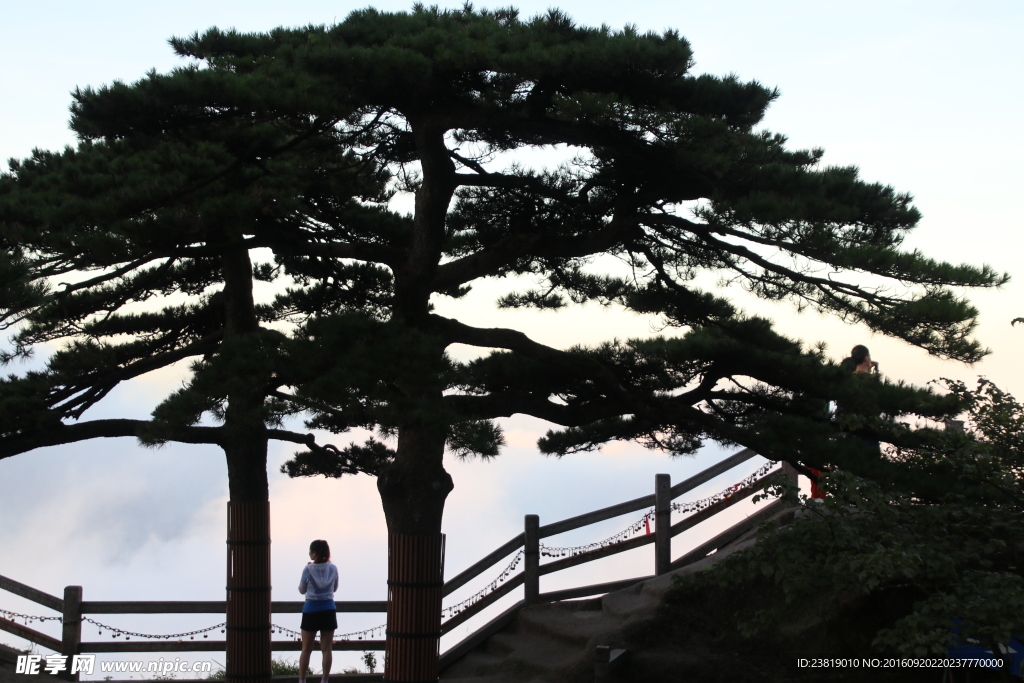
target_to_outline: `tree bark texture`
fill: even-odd
[[[439,676],[439,641],[441,634],[441,615],[443,582],[444,534],[411,535],[388,533],[388,600],[384,680],[404,683],[437,681]]]
[[[228,680],[249,681],[271,681],[271,643],[270,522],[268,501],[239,502],[228,501],[226,645],[226,676]]]
[[[454,486],[450,476],[442,465],[449,425],[429,416],[428,407],[441,405],[444,386],[429,379],[424,385],[411,382],[402,387],[412,409],[408,422],[400,425],[395,461],[377,477],[389,533],[388,608],[384,680],[399,683],[422,683],[438,681],[444,542],[441,532],[445,499]],[[444,129],[409,117],[422,168],[422,182],[416,192],[412,239],[405,263],[396,270],[394,316],[405,324],[422,329],[429,323],[431,280],[442,257],[447,211],[455,189],[454,166],[444,140]],[[444,345],[437,346],[437,354],[444,354]]]
[[[247,431],[244,424],[235,424],[223,446],[228,459],[229,487],[227,550],[226,676],[228,680],[247,681],[271,681],[271,611],[270,512],[267,471],[267,439],[262,423],[250,424]]]
[[[389,531],[388,606],[384,680],[405,683],[436,681],[439,675],[439,649],[443,579],[444,543],[441,526],[445,499],[453,487],[452,479],[442,465],[447,428],[440,426],[409,426],[401,429],[395,462],[377,478]]]
[[[262,417],[263,395],[260,377],[250,377],[229,391],[225,410],[223,447],[227,460],[229,489],[227,547],[226,679],[240,681],[271,681],[271,598],[269,490],[267,472],[267,431]],[[239,246],[226,251],[223,256],[225,316],[225,341],[259,331],[252,291],[252,267],[247,250]]]

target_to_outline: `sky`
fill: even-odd
[[[924,217],[905,245],[936,259],[990,265],[1014,279],[1000,291],[966,292],[981,311],[977,336],[993,353],[973,367],[932,358],[922,351],[834,320],[750,301],[741,291],[723,291],[746,309],[773,317],[780,331],[810,343],[823,341],[833,359],[843,358],[854,344],[867,344],[886,375],[920,385],[943,376],[971,382],[981,374],[1018,395],[1024,390],[1024,368],[1017,362],[1024,326],[1011,327],[1010,319],[1024,315],[1018,194],[1024,182],[1023,92],[1018,86],[1024,46],[1019,39],[1024,9],[1019,2],[868,1],[857,3],[719,1],[715,2],[574,2],[558,5],[580,24],[636,25],[641,31],[676,28],[693,44],[697,73],[732,74],[779,88],[781,96],[770,108],[763,127],[787,135],[793,148],[823,147],[828,165],[857,165],[865,180],[882,182],[912,194]],[[83,585],[86,600],[222,600],[226,475],[223,456],[216,448],[189,446],[147,450],[123,438],[50,449],[0,461],[0,574],[60,596],[65,585]],[[76,87],[135,80],[152,68],[163,72],[179,64],[165,40],[215,26],[249,31],[339,21],[364,3],[301,1],[58,2],[8,3],[0,6],[0,159],[25,157],[36,147],[54,150],[75,142],[67,127],[69,93]],[[506,423],[509,447],[495,462],[446,462],[456,484],[446,507],[447,576],[451,576],[520,531],[524,513],[540,514],[541,524],[650,493],[656,472],[670,472],[674,483],[709,465],[727,452],[712,444],[694,459],[673,460],[631,445],[615,444],[602,452],[551,460],[536,453],[535,440],[547,427],[538,421],[517,416]],[[385,599],[386,527],[373,479],[363,476],[334,480],[290,480],[276,471],[292,451],[285,445],[272,445],[270,460],[275,600],[298,599],[297,582],[310,539],[328,538],[344,581],[338,599]],[[653,333],[653,321],[595,308],[552,314],[493,311],[494,288],[481,287],[450,312],[471,315],[475,324],[519,327],[539,341],[559,346]],[[92,416],[143,417],[184,375],[179,368],[120,388]],[[541,585],[546,591],[572,581],[597,581],[650,573],[653,558],[646,549]],[[164,633],[208,626],[212,616],[160,617],[112,615],[97,618],[129,630]],[[634,521],[630,516],[552,543],[583,543],[610,535]],[[49,611],[0,592],[0,609],[43,615]],[[754,460],[692,495],[708,495],[759,466]],[[341,630],[375,626],[383,615],[369,615],[339,624]],[[550,2],[519,3],[525,16],[547,10]],[[408,10],[407,2],[379,2],[379,10]],[[294,630],[298,619],[282,615],[274,621]],[[698,538],[677,537],[676,555]],[[17,638],[0,632],[0,642],[19,645]],[[355,665],[354,656],[345,655],[340,664]]]

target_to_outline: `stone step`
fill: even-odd
[[[547,678],[557,681],[565,679],[567,673],[580,663],[584,653],[579,646],[568,645],[546,636],[517,630],[513,632],[501,632],[493,636],[486,645],[486,653],[504,655],[505,660],[501,666],[500,673]]]
[[[643,591],[644,584],[638,584],[625,589],[605,595],[602,599],[602,613],[613,619],[620,621],[639,616],[646,618],[653,617],[660,604],[659,596],[652,592]]]
[[[621,628],[621,620],[598,609],[581,609],[579,605],[569,602],[534,606],[523,610],[520,614],[516,628],[521,631],[551,637],[569,645],[584,649],[594,641]],[[599,601],[594,601],[585,606],[600,607]]]
[[[442,673],[441,680],[459,680],[475,677],[485,677],[497,676],[505,659],[505,655],[494,654],[482,651],[478,649],[472,651]]]
[[[560,683],[595,680],[595,646],[623,647],[624,633],[656,617],[665,595],[673,586],[675,577],[701,571],[730,555],[754,544],[757,538],[752,531],[722,547],[715,553],[669,573],[599,598],[535,605],[521,610],[514,621],[443,672],[441,679],[447,683]],[[656,652],[630,652],[623,665],[635,676],[629,680],[676,680],[682,672],[693,670],[699,659],[693,653],[660,650]],[[775,516],[783,524],[792,522],[793,511],[777,512]]]

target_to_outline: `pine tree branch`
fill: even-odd
[[[486,348],[498,348],[516,352],[527,358],[554,365],[569,370],[582,377],[597,381],[611,393],[624,399],[628,397],[625,389],[619,380],[610,370],[597,360],[578,354],[573,354],[541,344],[532,340],[524,333],[516,330],[499,328],[478,328],[467,325],[459,321],[432,314],[429,321],[449,344],[457,343]]]
[[[215,351],[224,333],[217,332],[174,350],[148,356],[109,373],[89,383],[87,387],[68,386],[65,390],[55,394],[56,401],[68,401],[59,407],[69,416],[78,418],[90,407],[100,400],[119,384],[147,373],[170,365],[181,360]],[[66,412],[73,404],[74,410]],[[77,399],[71,400],[77,395]]]
[[[354,416],[351,410],[342,410],[331,407],[323,401],[312,399],[294,394],[283,392],[276,388],[268,392],[268,396],[276,398],[283,402],[290,403],[311,413],[329,416],[344,424],[364,424],[373,420],[368,412],[358,416]],[[283,379],[278,377],[275,381],[279,382]],[[290,379],[286,384],[293,384]]]
[[[162,423],[158,425],[148,420],[120,419],[105,419],[58,426],[28,434],[14,436],[0,440],[0,459],[42,448],[101,438],[138,437],[151,437],[155,425],[161,440],[181,443],[221,445],[224,435],[222,427],[196,426],[179,426],[171,427]],[[284,441],[305,445],[314,448],[319,447],[313,434],[305,434],[279,429],[267,429],[266,434],[269,439]]]
[[[603,229],[585,235],[570,237],[556,236],[549,234],[515,234],[501,238],[492,245],[467,256],[438,266],[430,284],[432,291],[444,291],[467,283],[479,278],[496,274],[502,268],[524,257],[547,258],[577,258],[607,251],[634,233],[637,225],[632,216],[627,219],[617,214]]]
[[[266,432],[268,439],[290,442],[305,445],[314,448],[324,448],[316,443],[315,435],[311,433],[302,434],[282,429],[267,429]]]
[[[468,165],[472,164],[477,173],[456,173],[454,177],[459,186],[513,189],[525,188],[531,190],[535,195],[557,200],[565,204],[577,204],[584,203],[582,198],[585,194],[562,192],[555,191],[552,187],[529,175],[522,175],[488,172],[477,164],[458,155],[453,152],[452,156],[461,162]]]
[[[706,326],[717,325],[716,316],[707,311],[707,304],[689,288],[682,285],[671,276],[663,259],[656,254],[647,244],[640,243],[633,246],[636,252],[643,254],[658,276],[658,280],[674,294],[681,301],[693,304],[690,308],[697,314],[689,316],[686,322]]]
[[[321,242],[306,240],[299,245],[288,239],[280,239],[265,235],[245,241],[250,248],[267,247],[282,255],[315,256],[339,259],[350,259],[378,263],[394,268],[398,267],[406,256],[405,250],[377,244],[361,244],[349,242],[337,242],[331,241]]]
[[[130,213],[141,213],[169,207],[183,201],[187,201],[189,197],[221,180],[229,177],[243,167],[246,162],[241,159],[237,159],[220,171],[205,178],[175,189],[158,198],[148,199],[144,205],[133,210],[129,207]],[[321,134],[330,129],[336,124],[337,120],[318,121],[300,133],[293,136],[285,143],[269,149],[263,152],[268,158],[281,154],[298,146],[307,140]],[[79,99],[79,107],[76,111],[73,107],[73,120],[81,115],[81,99]]]
[[[714,233],[727,234],[748,241],[774,247],[821,262],[820,257],[803,253],[795,243],[771,241],[759,238],[753,234],[695,223],[681,217],[665,214],[661,216],[644,216],[642,223],[653,225],[666,223],[685,230],[698,237],[717,252],[734,255],[757,265],[769,272],[781,275],[792,281],[810,284],[821,290],[840,292],[881,306],[892,305],[901,301],[897,298],[883,296],[850,283],[818,277],[776,264],[744,246],[730,243],[715,237]],[[758,276],[734,265],[734,269],[744,277],[754,281],[759,280]],[[809,301],[813,300],[791,287],[793,294]],[[673,235],[657,231],[671,241],[675,241]]]
[[[521,414],[532,416],[565,427],[586,425],[594,421],[632,413],[634,405],[624,405],[621,401],[600,399],[567,405],[551,402],[546,396],[525,392],[499,392],[484,396],[462,395],[448,395],[441,400],[444,407],[466,419],[490,419]]]
[[[744,429],[736,425],[729,420],[714,415],[707,411],[699,409],[696,405],[682,405],[664,402],[660,404],[662,410],[661,419],[666,423],[680,427],[689,423],[697,426],[706,433],[715,434],[717,440],[735,443],[751,449],[771,459],[778,459],[773,446],[778,446],[770,440],[765,438],[756,431]]]
[[[126,419],[105,419],[67,425],[63,424],[28,434],[18,435],[0,440],[0,459],[41,448],[83,441],[98,438],[139,437],[154,426],[153,421]],[[187,426],[170,428],[165,425],[159,425],[160,435],[163,440],[195,444],[220,444],[222,436],[221,427]]]
[[[154,260],[161,258],[160,256],[152,255],[146,257],[140,258],[112,271],[88,280],[73,283],[57,283],[63,285],[63,289],[53,295],[55,300],[59,300],[77,291],[90,288],[105,283],[122,276]]]

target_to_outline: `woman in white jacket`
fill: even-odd
[[[334,600],[334,592],[338,589],[339,578],[336,566],[330,562],[330,551],[326,540],[315,540],[311,543],[309,555],[311,560],[303,570],[298,590],[306,595],[303,607],[301,625],[302,648],[299,661],[299,683],[305,683],[311,652],[318,630],[321,636],[322,670],[321,683],[326,683],[331,669],[332,661],[332,642],[334,632],[337,628],[336,607]]]

